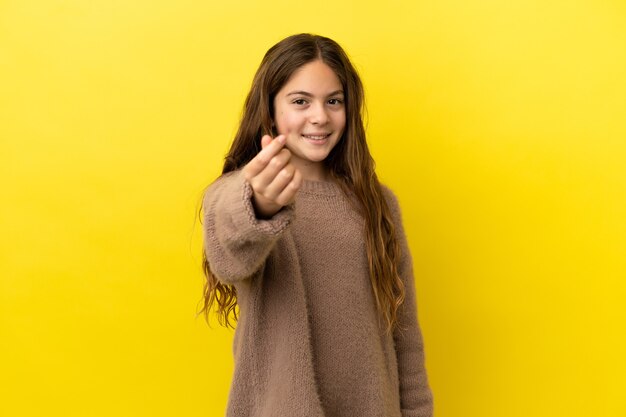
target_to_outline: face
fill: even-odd
[[[346,121],[344,92],[340,81],[332,69],[320,60],[316,60],[301,67],[296,71],[276,95],[274,101],[274,121],[278,134],[286,135],[286,146],[292,154],[291,161],[301,172],[304,179],[314,179],[325,178],[323,162],[340,139],[343,133]]]

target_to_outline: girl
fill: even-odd
[[[425,370],[422,337],[418,323],[411,259],[395,194],[377,180],[362,121],[363,88],[358,75],[342,48],[330,38],[308,34],[298,34],[284,39],[268,50],[255,76],[244,107],[241,123],[224,165],[222,175],[208,187],[203,197],[204,269],[206,276],[203,313],[207,316],[214,305],[221,324],[232,327],[229,316],[238,321],[233,347],[235,366],[226,416],[345,417],[394,416],[421,417],[432,416],[432,396]]]

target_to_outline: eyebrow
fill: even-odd
[[[314,96],[310,93],[305,91],[293,91],[289,93],[288,92],[287,96],[294,95],[303,95],[308,97],[312,97]],[[328,97],[339,94],[343,94],[343,90],[336,90],[328,95]]]

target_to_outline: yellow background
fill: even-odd
[[[626,5],[623,1],[465,0],[363,2],[315,1],[46,1],[0,0],[0,408],[1,416],[223,416],[232,371],[231,332],[195,317],[203,283],[200,265],[201,234],[196,212],[203,187],[218,174],[254,72],[267,48],[287,35],[308,31],[329,36],[345,47],[363,77],[369,106],[369,138],[380,176],[399,196],[415,265],[420,319],[426,344],[427,365],[438,417],[626,416],[624,344],[626,279]]]

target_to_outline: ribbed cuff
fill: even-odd
[[[239,203],[235,205],[232,214],[232,218],[237,230],[241,230],[242,235],[251,237],[260,233],[265,235],[274,236],[279,234],[293,221],[295,214],[295,202],[285,206],[273,216],[268,219],[261,219],[257,218],[252,202],[253,191],[251,185],[241,175],[239,179],[240,183],[240,191],[238,194]]]

